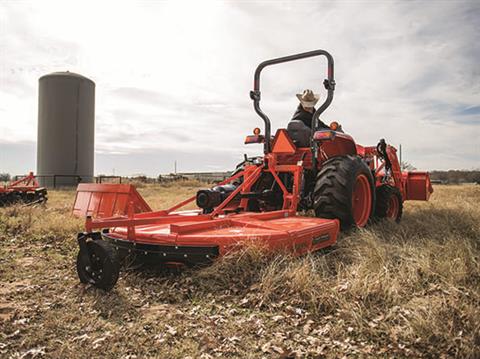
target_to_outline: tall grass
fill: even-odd
[[[449,357],[480,358],[480,186],[437,186],[430,202],[406,203],[402,224],[383,222],[364,229],[342,234],[333,248],[299,258],[268,253],[258,246],[251,246],[215,262],[212,266],[172,274],[156,267],[124,272],[115,290],[108,293],[78,284],[74,267],[76,248],[74,234],[83,227],[81,222],[69,216],[73,191],[53,192],[47,208],[28,208],[14,207],[0,210],[0,276],[4,289],[0,294],[0,355],[18,357],[33,349],[42,349],[46,356],[61,357],[186,357],[299,357]],[[202,184],[192,183],[185,187],[147,186],[139,189],[153,207],[162,208],[185,198]],[[2,321],[2,304],[14,308],[14,316]],[[26,257],[34,257],[34,263],[24,261]],[[18,286],[27,280],[28,286]]]

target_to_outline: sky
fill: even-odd
[[[262,145],[243,145],[244,137],[264,124],[254,111],[249,97],[255,68],[263,60],[316,49],[328,50],[335,59],[336,90],[333,103],[322,116],[324,122],[336,121],[362,145],[375,145],[381,137],[394,146],[402,145],[404,159],[418,169],[480,169],[480,1],[338,1],[334,2],[310,1],[217,2],[209,1],[0,1],[0,172],[19,174],[35,169],[39,76],[57,71],[72,71],[88,77],[96,82],[95,135],[95,174],[145,175],[173,172],[175,160],[179,172],[231,170],[246,154],[261,155]],[[274,129],[286,127],[298,103],[295,95],[307,87],[326,97],[322,82],[326,75],[326,63],[319,58],[268,67],[262,74],[262,107],[271,119]]]

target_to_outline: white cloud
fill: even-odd
[[[332,53],[336,62],[337,89],[333,104],[324,115],[325,121],[337,120],[362,144],[375,144],[381,137],[394,144],[402,143],[406,159],[418,167],[428,169],[480,167],[480,114],[474,111],[467,116],[461,112],[479,105],[480,92],[479,47],[478,43],[480,7],[476,2],[346,2],[342,3],[290,2],[245,3],[196,1],[148,2],[43,1],[39,2],[3,2],[0,6],[0,143],[20,143],[36,141],[37,81],[42,74],[66,69],[90,77],[96,82],[96,148],[98,156],[129,155],[120,161],[124,174],[139,172],[137,165],[156,152],[170,158],[181,157],[183,168],[202,170],[218,166],[230,168],[243,153],[261,153],[260,147],[243,147],[243,137],[262,122],[254,113],[249,96],[256,64],[265,59],[323,47]],[[321,91],[325,70],[323,60],[308,60],[266,69],[262,78],[262,106],[271,118],[275,128],[285,126],[296,106],[294,94],[308,87]],[[15,156],[9,155],[0,165],[11,172]],[[216,164],[188,154],[202,153],[220,161]],[[96,167],[99,172],[110,171],[99,159]],[[165,171],[164,166],[150,168],[150,174]]]

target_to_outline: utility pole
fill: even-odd
[[[403,166],[402,161],[402,146],[400,143],[399,148],[399,153],[400,165],[401,169],[403,169],[402,166]]]
[[[174,164],[174,173],[176,176],[177,172],[177,162],[175,159]]]

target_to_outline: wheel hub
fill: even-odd
[[[399,201],[397,196],[393,195],[391,195],[389,200],[387,214],[387,218],[391,219],[396,220],[398,215],[399,209]]]
[[[353,215],[355,223],[358,227],[362,227],[366,225],[368,221],[371,211],[372,202],[371,189],[370,184],[368,178],[364,174],[360,174],[357,178],[355,183],[354,190],[352,196],[352,203]]]

